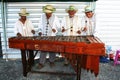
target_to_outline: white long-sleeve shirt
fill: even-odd
[[[31,21],[27,19],[24,24],[19,20],[15,23],[15,25],[14,30],[15,34],[19,33],[23,36],[33,36],[33,33],[30,31],[34,30],[34,27]]]
[[[56,36],[56,33],[57,33],[59,28],[60,28],[60,23],[58,17],[53,14],[52,15],[48,20],[48,22],[47,21],[46,15],[44,13],[41,17],[40,21],[39,22],[39,32],[42,32],[42,36]],[[57,30],[56,31],[55,33],[51,30],[53,29]],[[48,24],[46,23],[50,23]]]
[[[93,15],[92,18],[87,18],[89,17],[84,16],[81,21],[82,30],[85,28],[83,27],[87,27],[87,31],[82,31],[81,35],[94,35],[96,26],[96,22],[95,15]]]
[[[76,15],[72,18],[71,19],[68,15],[66,16],[62,19],[62,21],[61,26],[65,28],[64,29],[67,31],[63,32],[64,37],[65,36],[74,36],[81,35],[76,32],[81,29],[81,27],[80,18],[77,16]],[[72,28],[71,29],[71,27],[72,27]],[[71,32],[71,30],[72,30],[72,31]]]

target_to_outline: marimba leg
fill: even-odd
[[[81,55],[76,55],[77,61],[77,80],[80,80],[81,78],[81,74],[82,62],[83,56]]]
[[[21,50],[22,63],[23,67],[23,76],[25,76],[26,78],[27,74],[27,67],[26,54],[26,50]]]
[[[27,66],[28,70],[26,71],[31,71],[31,68],[34,63],[34,51],[32,50],[28,50],[28,68]]]

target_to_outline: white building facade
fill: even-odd
[[[68,14],[65,11],[66,7],[67,9],[69,5],[74,5],[78,8],[78,12],[77,14],[78,16],[79,14],[80,18],[84,15],[83,11],[85,6],[87,5],[91,5],[94,9],[95,7],[96,19],[96,27],[100,28],[99,29],[100,36],[99,38],[107,45],[109,45],[113,47],[114,49],[115,50],[120,48],[120,15],[120,4],[119,6],[120,1],[118,0],[99,0],[95,2],[10,2],[2,4],[2,1],[0,4],[1,5],[0,8],[1,8],[0,13],[0,28],[1,38],[3,54],[8,54],[8,59],[11,54],[14,58],[21,57],[20,52],[19,50],[14,49],[10,49],[8,46],[8,38],[14,36],[15,36],[13,28],[14,28],[14,24],[19,17],[18,14],[21,8],[25,7],[30,14],[28,17],[33,23],[35,27],[37,33],[37,30],[40,17],[41,19],[42,10],[42,6],[45,6],[46,4],[50,4],[56,7],[56,11],[55,13],[60,19],[66,15]],[[64,6],[61,6],[62,5]]]

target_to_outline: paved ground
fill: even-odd
[[[76,76],[75,75],[69,76],[71,75],[67,75],[53,74],[49,74],[37,73],[33,73],[29,72],[27,77],[23,77],[22,74],[22,64],[20,59],[12,60],[8,60],[8,61],[7,63],[4,59],[0,59],[0,80],[76,80]],[[120,65],[113,66],[113,61],[112,61],[108,63],[100,63],[100,70],[99,74],[97,78],[97,80],[120,80]],[[44,65],[47,65],[42,69],[40,70],[43,71],[47,71],[62,72],[74,73],[74,72],[73,68],[69,65],[68,67],[64,67],[63,64],[64,63],[60,60],[55,62],[55,67],[52,68],[50,67],[48,62]],[[81,80],[96,80],[96,77],[95,79],[94,74],[89,73],[91,72],[87,72],[87,71],[82,69]],[[37,64],[35,64],[35,66],[31,69],[33,70],[40,71],[37,66]]]

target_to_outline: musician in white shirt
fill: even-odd
[[[54,13],[56,9],[51,5],[45,5],[47,6],[43,6],[43,10],[44,14],[43,14],[39,23],[39,35],[42,36],[56,36],[56,32],[57,34],[59,27],[60,29],[60,23],[58,17],[53,14],[53,11]],[[53,65],[54,67],[54,62],[56,55],[54,52],[41,51],[39,62],[39,68],[42,68],[44,66],[46,59],[46,55],[49,54],[49,60],[51,68]]]
[[[81,26],[80,21],[80,19],[78,15],[76,15],[76,14],[78,10],[75,6],[71,5],[70,4],[69,8],[66,9],[66,12],[69,14],[63,18],[62,21],[61,25],[62,27],[62,32],[64,36],[75,36],[80,35],[81,31],[80,32],[81,27],[79,26]]]
[[[69,14],[67,16],[63,17],[61,25],[62,29],[63,36],[79,36],[81,33],[80,29],[81,29],[80,25],[81,27],[80,20],[80,19],[78,15],[76,15],[76,14],[78,10],[75,6],[71,5],[66,9],[66,12]],[[65,57],[65,61],[64,65],[68,65],[68,61]],[[64,56],[66,56],[65,54]]]
[[[95,13],[94,15],[93,10],[90,6],[86,6],[84,10],[85,15],[82,19],[81,21],[82,31],[81,35],[94,35],[95,33],[96,24]]]
[[[25,36],[33,36],[35,33],[34,27],[32,23],[28,18],[27,20],[27,17],[29,14],[26,9],[27,8],[21,8],[20,11],[19,15],[20,17],[18,21],[17,19],[17,22],[15,24],[14,31],[17,37],[18,35],[18,37]]]

